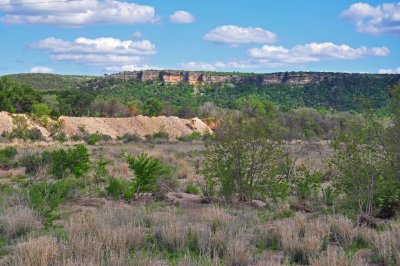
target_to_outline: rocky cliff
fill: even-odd
[[[305,85],[311,83],[317,83],[328,80],[332,77],[331,73],[303,72],[289,72],[265,74],[251,74],[229,73],[207,72],[188,71],[166,70],[144,70],[142,71],[134,71],[122,72],[104,76],[108,78],[118,78],[127,80],[134,79],[138,79],[144,81],[159,81],[168,84],[177,84],[181,82],[187,83],[195,85],[211,83],[238,82],[254,82],[263,85],[276,85],[280,84],[295,85]]]

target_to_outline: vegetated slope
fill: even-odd
[[[21,84],[26,84],[37,90],[61,90],[76,89],[83,83],[89,80],[95,78],[91,76],[67,75],[48,74],[36,73],[25,73],[21,74],[15,74],[3,76],[14,82]]]
[[[291,108],[300,107],[305,107],[333,109],[341,111],[359,111],[369,107],[377,109],[385,109],[389,95],[388,88],[400,82],[400,75],[335,73],[317,72],[293,72],[266,74],[242,73],[192,72],[164,71],[162,76],[160,71],[143,71],[142,75],[136,74],[131,74],[100,77],[78,76],[68,76],[48,74],[19,74],[6,76],[11,80],[18,83],[29,84],[34,88],[40,90],[52,91],[77,89],[86,91],[94,96],[107,99],[115,98],[125,103],[134,100],[145,101],[149,98],[156,98],[170,105],[172,109],[178,110],[186,106],[193,108],[197,108],[205,102],[213,102],[221,107],[234,108],[237,99],[253,94],[262,100],[270,100],[282,106]],[[189,77],[198,75],[208,75],[210,82],[194,83]]]
[[[123,118],[105,118],[83,117],[69,117],[63,116],[58,119],[63,122],[63,130],[67,136],[78,135],[82,133],[82,129],[89,134],[93,134],[97,133],[107,135],[114,138],[128,134],[136,134],[142,137],[162,131],[168,133],[171,139],[181,136],[188,135],[194,132],[202,133],[211,133],[212,131],[207,125],[198,118],[188,119],[183,119],[176,117],[167,117],[163,116],[155,117],[150,117],[142,116]],[[0,112],[0,135],[5,131],[10,131],[14,128],[13,115],[6,112]],[[29,119],[29,128],[37,128],[41,131],[43,136],[47,137],[50,135],[48,131],[37,123],[30,119],[26,115],[22,115]]]
[[[280,105],[290,107],[332,108],[341,111],[362,110],[369,106],[378,109],[386,107],[389,94],[389,88],[400,81],[400,75],[360,74],[338,73],[307,73],[312,76],[314,74],[318,76],[317,82],[311,77],[309,83],[302,81],[298,83],[294,82],[286,83],[287,77],[273,84],[267,84],[258,81],[256,73],[241,81],[210,83],[196,86],[185,82],[174,84],[169,84],[156,79],[143,82],[142,79],[102,78],[93,79],[86,83],[83,89],[97,94],[106,98],[113,97],[122,101],[143,100],[150,97],[154,97],[170,103],[174,107],[181,107],[185,105],[198,106],[205,102],[213,102],[222,107],[233,108],[237,99],[253,94],[261,99],[270,100]],[[192,93],[195,88],[199,92],[196,94]],[[290,73],[286,76],[294,75]],[[321,74],[324,78],[320,79]]]

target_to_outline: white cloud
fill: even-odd
[[[276,34],[274,33],[258,27],[248,27],[246,28],[233,25],[225,25],[216,28],[212,30],[205,34],[204,38],[205,40],[217,43],[224,43],[234,45],[244,44],[251,43],[272,43],[276,42],[278,38]]]
[[[107,0],[89,0],[71,1],[47,3],[45,2],[33,5],[27,4],[33,2],[29,0],[0,0],[0,4],[20,4],[27,3],[24,5],[0,6],[0,11],[6,14],[0,18],[3,23],[14,24],[46,24],[55,25],[78,26],[88,24],[129,24],[150,23],[157,19],[154,7],[150,6],[136,4],[127,2]]]
[[[143,33],[139,32],[140,31],[136,31],[131,35],[135,38],[142,38],[143,37]]]
[[[195,17],[190,13],[186,11],[180,10],[175,12],[171,15],[170,16],[170,20],[172,23],[179,24],[189,24],[194,22],[195,21]]]
[[[372,6],[367,3],[358,2],[358,3],[352,4],[349,8],[342,13],[342,16],[347,19],[354,23],[357,31],[362,32],[373,34],[380,34],[389,33],[397,35],[400,35],[400,3],[385,3],[376,6]]]
[[[388,48],[384,47],[380,47],[368,48],[363,46],[358,48],[353,48],[347,45],[338,45],[328,42],[326,43],[311,43],[302,45],[298,45],[291,48],[287,48],[280,46],[265,45],[259,48],[253,48],[248,51],[250,57],[242,60],[218,61],[212,63],[204,62],[189,62],[181,63],[181,65],[184,69],[195,70],[214,70],[223,69],[227,70],[240,69],[274,68],[293,66],[300,67],[307,63],[313,62],[317,62],[325,60],[352,60],[362,58],[369,56],[387,56],[390,52]]]
[[[275,46],[265,45],[260,48],[253,48],[249,50],[249,53],[252,58],[266,60],[266,62],[275,63],[293,64],[300,63],[316,62],[324,60],[331,60],[338,59],[343,60],[356,59],[372,55],[375,56],[387,56],[390,52],[388,48],[384,47],[375,47],[371,49],[364,46],[356,48],[351,47],[348,45],[339,45],[328,42],[323,43],[311,43],[303,45],[298,45],[291,48],[285,48],[281,46]]]
[[[376,47],[371,49],[373,55],[378,56],[388,56],[390,54],[390,50],[386,47]]]
[[[400,67],[399,67],[395,69],[379,69],[378,73],[381,74],[400,74]]]
[[[36,67],[32,67],[30,70],[31,73],[54,73],[54,70],[51,68],[43,66],[34,66]]]
[[[137,63],[142,61],[145,56],[154,55],[156,51],[155,45],[148,40],[136,41],[129,40],[125,41],[113,38],[101,38],[91,39],[83,37],[79,37],[73,41],[67,41],[51,37],[46,39],[45,39],[31,45],[32,48],[48,51],[50,54],[50,58],[55,61],[67,61],[87,64],[108,65],[124,65]]]
[[[162,68],[156,66],[146,65],[124,65],[120,66],[110,66],[105,68],[106,71],[110,73],[120,72],[129,71],[149,70],[162,69]]]

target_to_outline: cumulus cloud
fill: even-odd
[[[105,68],[106,71],[110,73],[117,72],[131,71],[148,70],[163,69],[161,68],[156,66],[146,65],[124,65],[120,66],[110,66]]]
[[[358,3],[352,4],[349,8],[342,13],[343,17],[351,21],[355,26],[357,31],[362,32],[373,34],[382,34],[389,33],[394,34],[400,36],[400,3],[384,3],[380,5],[374,6],[369,5],[371,4],[365,3],[360,2]]]
[[[393,69],[379,69],[378,73],[381,74],[400,74],[400,67]]]
[[[28,4],[33,2],[29,0],[0,0],[0,4],[25,4],[21,5],[0,6],[0,12],[6,14],[0,18],[3,23],[12,24],[46,24],[55,25],[78,26],[88,24],[129,24],[150,23],[157,19],[154,7],[150,6],[136,4],[128,2],[105,0],[86,0],[58,2],[42,2],[34,5]]]
[[[194,61],[181,63],[180,66],[185,70],[190,70],[209,71],[213,71],[221,69],[248,69],[257,68],[261,67],[261,66],[260,62],[256,62],[253,60],[242,60],[234,61],[236,60],[232,60],[230,61],[217,61],[212,63],[202,62],[198,62]]]
[[[143,33],[142,33],[138,31],[134,31],[136,32],[132,33],[132,36],[135,38],[142,38],[143,37]]]
[[[248,27],[246,28],[233,25],[225,25],[216,28],[212,30],[205,34],[204,39],[211,42],[228,44],[235,45],[251,43],[272,43],[276,42],[278,38],[276,34],[270,31],[257,27]]]
[[[46,39],[45,39],[31,45],[32,48],[48,51],[50,54],[50,58],[55,61],[67,61],[88,64],[98,64],[119,65],[132,64],[140,62],[144,59],[144,56],[154,55],[156,51],[155,45],[148,40],[134,41],[129,40],[125,41],[113,38],[101,38],[91,39],[83,37],[79,37],[73,41],[67,41],[51,37]]]
[[[345,60],[362,58],[370,55],[375,56],[387,56],[390,52],[388,48],[384,47],[375,47],[371,49],[364,46],[356,48],[351,47],[348,45],[339,45],[328,42],[323,43],[311,43],[303,45],[298,45],[291,48],[287,48],[280,46],[265,45],[259,48],[253,48],[249,50],[249,53],[252,58],[265,60],[269,62],[273,62],[289,64],[315,62],[326,60],[332,60],[336,59]]]
[[[191,70],[208,70],[231,69],[245,69],[268,68],[274,68],[292,66],[301,66],[307,63],[313,62],[317,62],[325,60],[352,60],[362,58],[369,56],[385,56],[389,55],[390,51],[387,47],[380,47],[368,48],[363,46],[358,48],[354,48],[347,45],[338,45],[328,42],[326,43],[311,43],[302,45],[298,45],[291,48],[286,48],[282,46],[265,45],[259,48],[248,49],[249,57],[242,60],[218,61],[212,63],[204,62],[187,62],[180,64],[183,68]]]
[[[31,73],[54,73],[54,70],[51,68],[44,66],[34,66],[36,67],[32,67],[30,70]]]
[[[195,21],[195,17],[190,13],[186,11],[180,10],[179,10],[170,15],[170,20],[172,23],[179,24],[189,24],[194,22]]]

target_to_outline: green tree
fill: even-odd
[[[390,192],[392,180],[387,174],[385,170],[386,153],[382,148],[382,143],[380,137],[383,130],[382,125],[371,118],[360,124],[355,122],[352,127],[338,135],[333,143],[333,147],[335,152],[332,162],[338,171],[334,179],[334,184],[336,188],[342,195],[351,208],[360,212],[371,213],[377,209],[381,203],[387,200],[387,198],[393,191]]]
[[[58,94],[57,99],[59,103],[60,109],[60,113],[64,115],[75,116],[82,116],[90,114],[90,107],[95,98],[93,94],[87,92],[76,90],[70,90],[66,91],[63,91]]]
[[[145,113],[146,114],[150,116],[157,116],[162,112],[163,108],[162,104],[160,100],[153,98],[149,98],[144,104],[143,109]]]
[[[11,82],[4,78],[0,78],[0,111],[5,111],[13,113],[22,113],[31,112],[34,104],[42,102],[42,98],[38,92],[33,90],[30,86],[24,85],[20,85],[16,83]]]
[[[77,177],[81,177],[89,171],[90,166],[89,153],[85,145],[79,144],[80,145],[75,145],[73,149],[68,149],[66,150],[62,149],[46,153],[45,152],[43,156],[47,157],[49,162],[50,162],[49,173],[53,176],[57,178],[64,178],[71,174]]]
[[[155,191],[157,187],[157,181],[164,176],[169,173],[169,168],[159,160],[143,153],[139,154],[141,155],[135,156],[128,156],[127,159],[130,168],[134,171],[135,177],[133,181],[133,186],[135,193],[144,192]]]
[[[227,117],[214,138],[206,145],[207,149],[205,157],[204,173],[207,181],[207,190],[209,194],[213,194],[216,190],[226,198],[230,199],[237,194],[240,201],[246,201],[259,196],[266,195],[268,190],[268,182],[275,179],[279,173],[282,163],[284,157],[282,148],[279,141],[277,132],[279,127],[274,119],[257,118],[247,119],[242,116],[235,116]]]
[[[50,108],[45,104],[43,103],[37,103],[32,106],[32,112],[34,116],[38,117],[49,116],[51,112]]]

